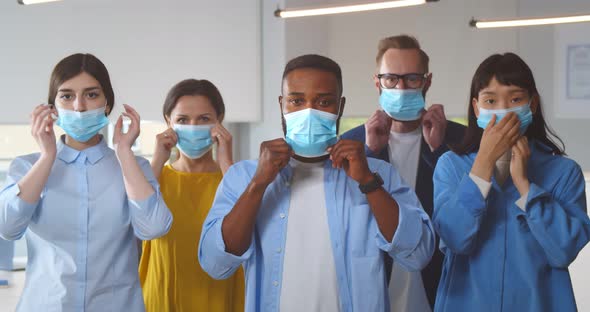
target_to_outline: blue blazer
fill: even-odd
[[[425,211],[432,220],[433,214],[433,180],[434,170],[438,160],[441,156],[449,150],[448,144],[461,143],[465,130],[464,126],[451,121],[447,121],[447,127],[443,144],[436,151],[431,151],[423,137],[422,140],[416,182],[415,191]],[[422,277],[427,297],[431,306],[434,307],[435,300],[438,286],[442,272],[442,266],[444,258],[444,254],[439,250],[439,241],[436,239],[436,249],[430,262],[422,271]],[[340,138],[365,142],[365,127],[364,124],[342,134]],[[376,153],[371,152],[365,144],[365,150],[368,157],[375,158],[390,162],[388,144],[380,151]],[[388,280],[391,273],[392,260],[386,257],[389,263],[386,264]]]

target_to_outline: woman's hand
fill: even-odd
[[[471,173],[487,181],[491,181],[492,176],[496,161],[514,145],[520,136],[519,128],[520,124],[518,117],[515,113],[511,112],[504,117],[496,126],[495,123],[497,117],[494,115],[487,126],[483,133],[479,149],[472,168]]]
[[[512,148],[512,156],[510,164],[510,172],[513,182],[522,197],[529,192],[530,184],[527,173],[528,160],[529,160],[531,154],[527,138],[523,136],[517,142]]]
[[[167,128],[166,130],[156,136],[156,144],[151,164],[152,170],[157,179],[159,177],[160,173],[163,167],[170,157],[172,148],[176,145],[178,141],[178,137],[175,131],[171,128]]]
[[[31,134],[34,138],[40,148],[41,157],[55,158],[56,152],[56,138],[53,127],[54,121],[53,116],[56,116],[56,111],[53,105],[41,104],[34,109],[30,116],[31,118]]]
[[[119,117],[115,126],[113,141],[113,145],[115,146],[117,152],[131,150],[131,148],[140,133],[140,117],[138,113],[130,106],[126,104],[123,104],[125,111]],[[123,116],[130,118],[131,122],[127,131],[127,133],[122,133],[123,123]]]
[[[217,145],[217,160],[221,169],[223,174],[226,172],[233,163],[233,150],[232,145],[233,141],[231,133],[227,129],[223,127],[221,123],[217,123],[211,130],[212,139]]]

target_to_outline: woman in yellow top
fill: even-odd
[[[157,135],[157,142],[151,167],[155,175],[159,180],[162,195],[174,218],[172,226],[167,235],[157,239],[144,242],[139,272],[147,312],[188,311],[244,311],[244,275],[242,269],[238,270],[232,278],[225,280],[214,280],[203,271],[197,261],[198,243],[203,223],[212,204],[217,187],[221,180],[223,174],[232,164],[232,136],[221,124],[225,111],[223,100],[217,88],[210,81],[189,79],[178,83],[169,91],[164,104],[163,113],[168,126],[167,130]],[[177,160],[165,166],[173,146],[177,146],[180,152]],[[217,162],[213,159],[212,143],[217,143]]]

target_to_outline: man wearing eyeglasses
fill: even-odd
[[[425,95],[431,84],[432,76],[428,69],[429,58],[415,38],[407,35],[400,35],[382,39],[379,43],[376,60],[377,71],[374,77],[375,85],[379,93],[380,108],[362,125],[343,134],[341,138],[364,141],[367,156],[381,159],[389,162],[396,168],[407,184],[414,188],[427,214],[432,218],[433,208],[433,187],[432,176],[438,158],[448,150],[448,145],[462,140],[464,127],[446,119],[442,105],[434,104],[425,109]],[[409,311],[414,312],[431,311],[434,306],[437,288],[441,273],[444,255],[438,250],[438,242],[430,264],[420,274],[416,272],[408,272],[396,263],[392,263],[389,284],[391,311]]]

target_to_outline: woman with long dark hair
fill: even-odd
[[[547,126],[543,116],[541,102],[531,70],[521,58],[512,53],[492,55],[482,62],[473,76],[468,112],[469,124],[463,143],[441,157],[435,170],[434,181],[434,225],[441,239],[441,249],[445,255],[442,279],[438,289],[435,311],[576,311],[576,306],[569,274],[567,268],[590,238],[590,221],[586,212],[585,181],[578,163],[565,157],[563,143]]]

